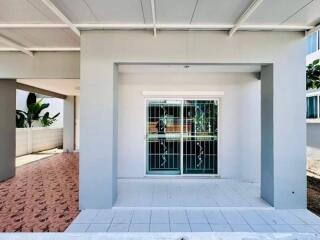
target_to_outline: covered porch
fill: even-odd
[[[113,208],[168,208],[177,209],[194,208],[198,209],[205,208],[235,208],[239,209],[244,208],[263,209],[272,207],[260,197],[260,184],[256,183],[252,183],[231,179],[194,178],[188,179],[179,179],[175,178],[167,179],[152,178],[150,179],[118,179],[118,197]]]

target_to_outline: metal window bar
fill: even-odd
[[[217,174],[217,142],[218,134],[217,130],[218,126],[218,102],[215,100],[188,100],[182,101],[174,100],[152,100],[147,102],[147,134],[146,138],[147,144],[147,174],[181,174],[181,166],[182,164],[183,174]]]

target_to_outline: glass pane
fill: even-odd
[[[181,130],[181,101],[175,101],[165,100],[163,101],[158,100],[154,101],[148,101],[147,106],[147,162],[148,166],[147,171],[148,174],[180,174],[180,162]]]
[[[215,100],[186,100],[183,104],[183,116],[184,114],[183,123],[183,172],[186,174],[217,174],[217,158],[218,150],[217,152],[218,124],[218,102]]]
[[[307,102],[306,100],[307,106],[307,110],[306,117],[310,119],[310,118],[312,119],[317,118],[318,114],[318,107],[317,96],[313,96],[311,97],[307,97]]]
[[[307,51],[307,54],[313,53],[313,52],[317,51],[318,45],[317,47],[318,42],[317,44],[318,38],[318,32],[316,32],[312,33],[307,39],[308,45]]]

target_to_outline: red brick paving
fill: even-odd
[[[77,153],[63,153],[35,162],[27,164],[17,168],[16,176],[4,182],[0,183],[0,232],[60,232],[65,230],[72,221],[79,213],[78,206],[78,172],[79,174],[78,161],[79,157]]]

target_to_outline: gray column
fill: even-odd
[[[261,197],[265,200],[272,205],[274,205],[274,165],[273,130],[274,125],[273,124],[273,65],[271,64],[262,67],[261,74]]]
[[[75,97],[73,96],[68,96],[64,101],[64,107],[63,122],[64,126],[63,137],[63,148],[64,152],[70,152],[74,151],[75,147]]]
[[[299,54],[292,56],[283,55],[286,57],[271,65],[262,66],[261,82],[261,111],[262,113],[261,124],[261,197],[276,208],[306,208],[306,137],[305,108],[305,71],[304,60]]]
[[[15,118],[16,102],[16,80],[6,80],[0,79],[0,133],[0,181],[3,181],[15,176],[15,162],[16,132],[16,122]]]
[[[117,193],[117,134],[117,67],[111,62],[106,62],[103,48],[98,47],[87,39],[83,35],[81,41],[81,66],[80,89],[80,147],[80,200],[79,204],[81,209],[93,208],[97,209],[102,208],[111,208],[116,199]]]

